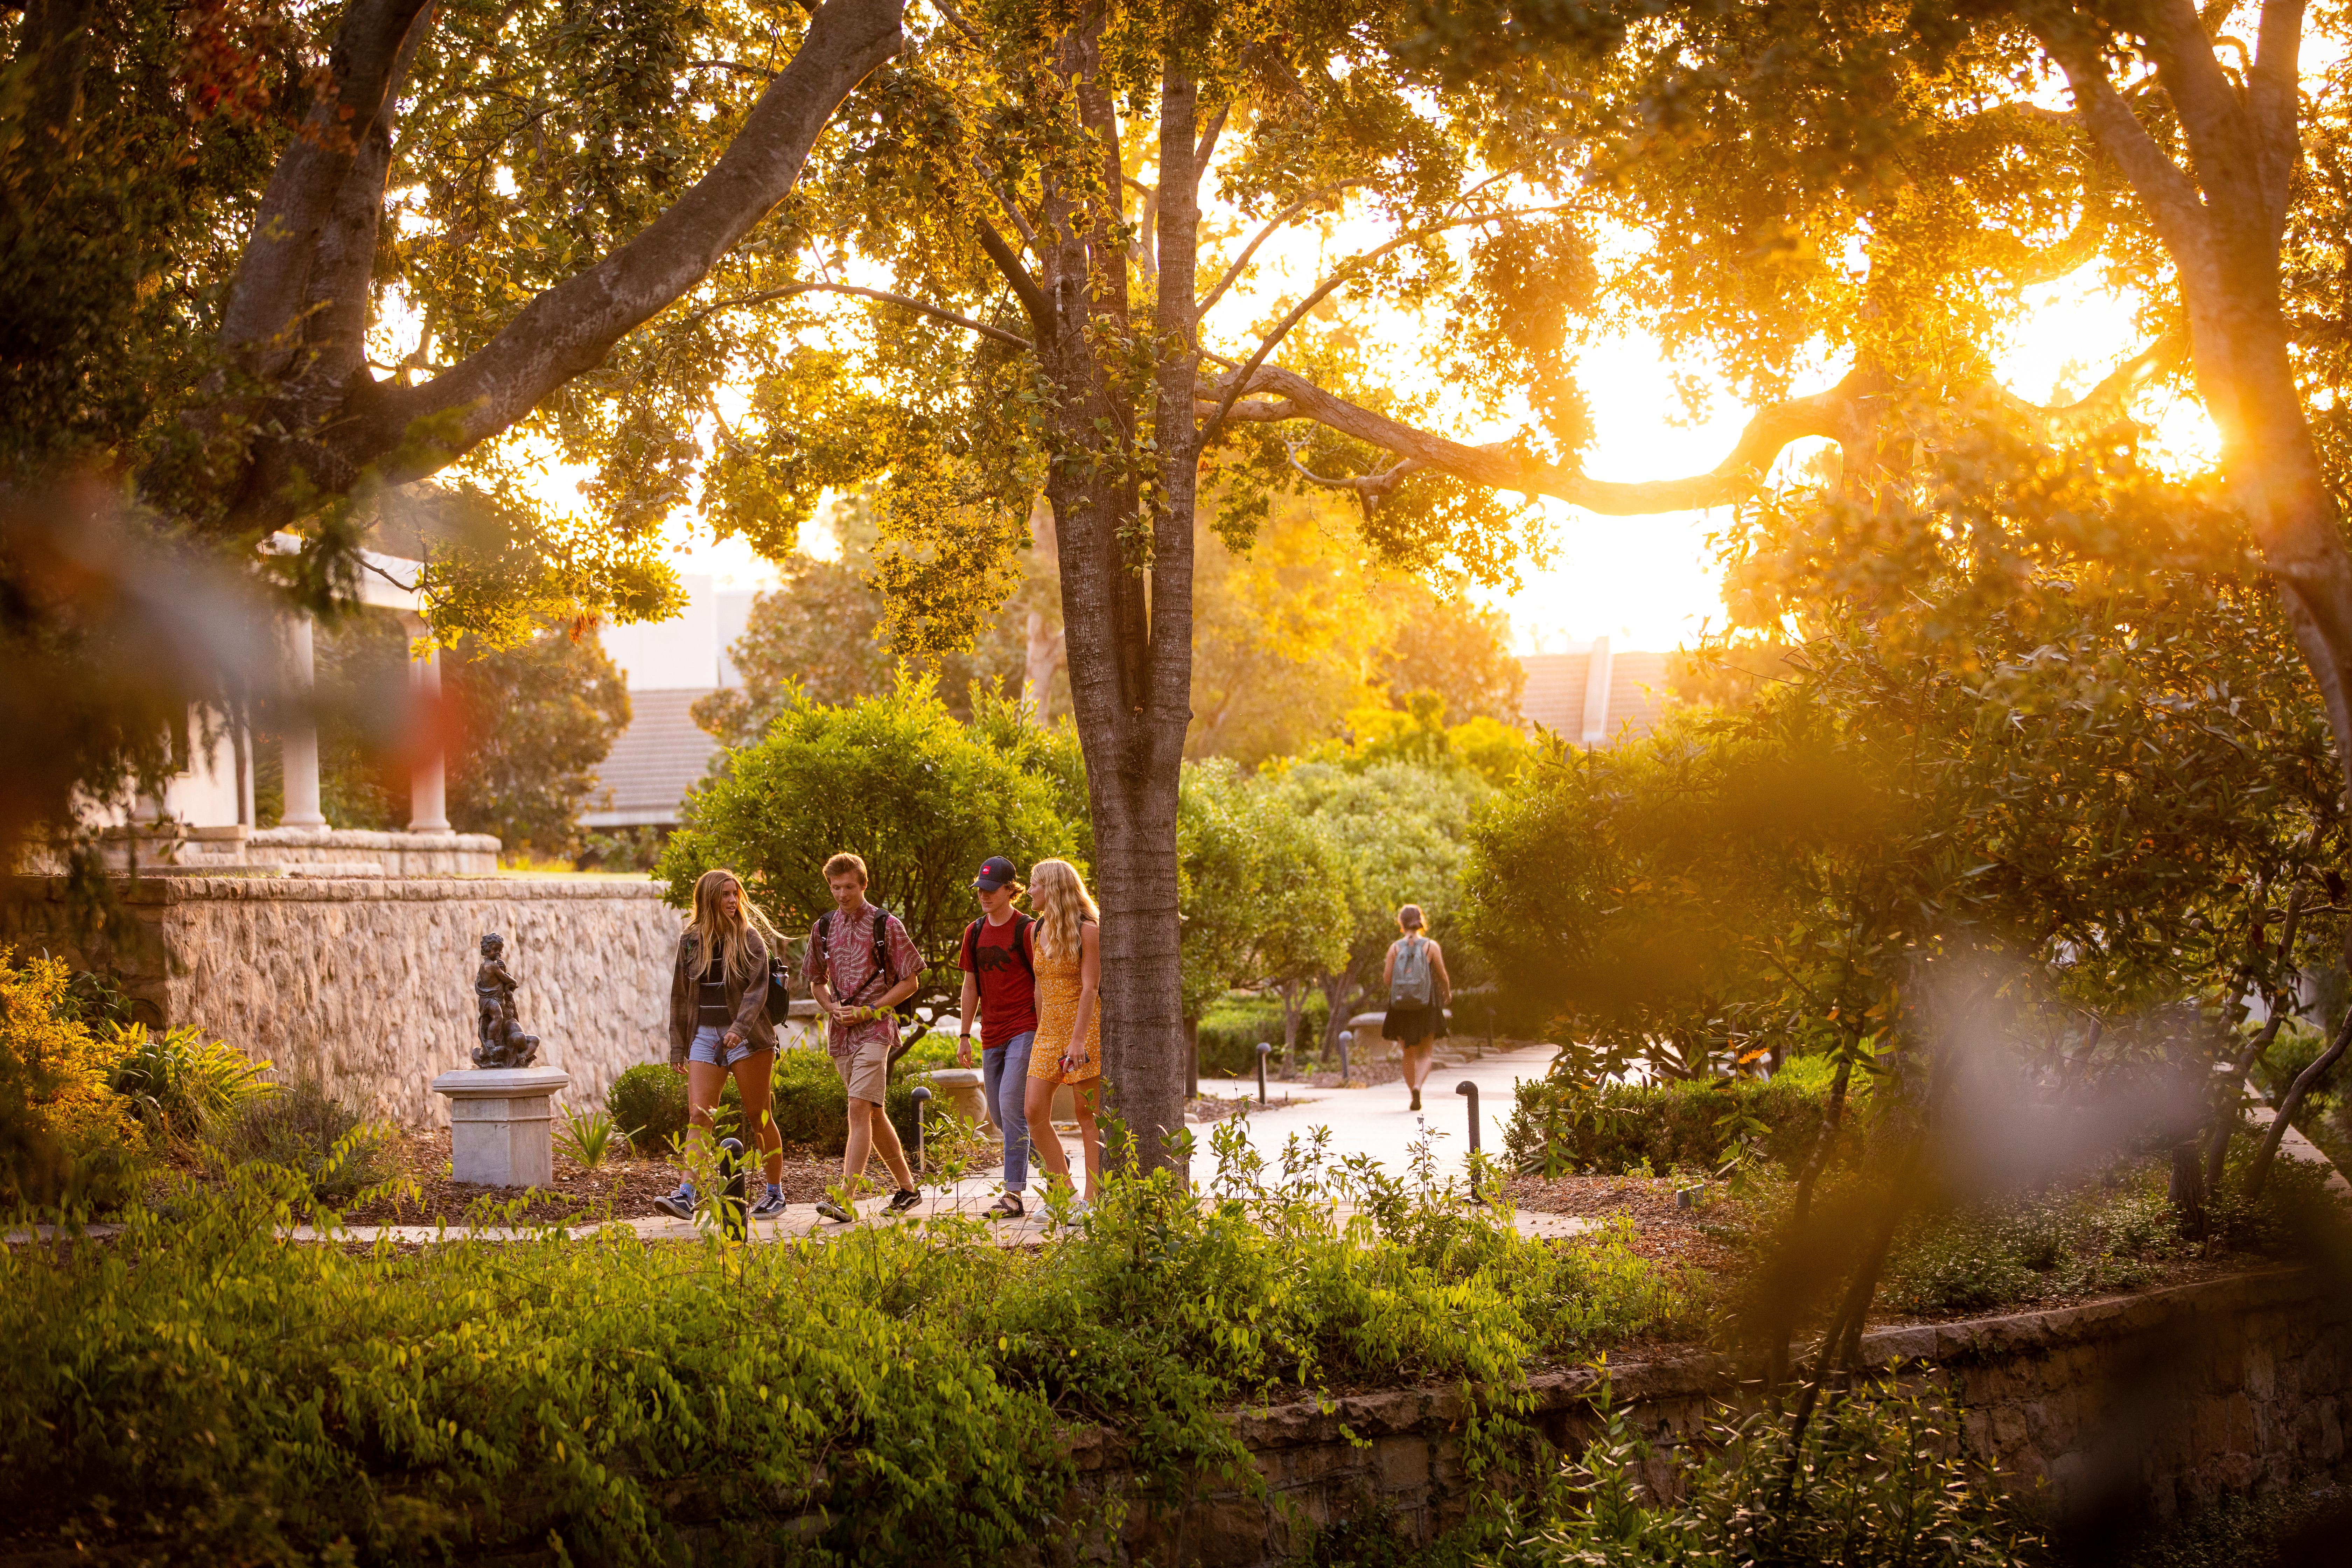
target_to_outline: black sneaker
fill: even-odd
[[[1417,1089],[1411,1091],[1411,1101],[1409,1109],[1415,1111],[1422,1110],[1422,1098],[1421,1091]]]
[[[750,1209],[751,1217],[760,1219],[772,1218],[783,1213],[787,1205],[780,1190],[771,1189]]]
[[[886,1207],[887,1213],[894,1215],[906,1213],[922,1201],[922,1195],[919,1191],[913,1189],[900,1189],[892,1194]]]
[[[696,1194],[690,1184],[682,1184],[675,1192],[654,1199],[653,1205],[658,1211],[674,1218],[691,1222],[695,1216]]]
[[[856,1216],[853,1211],[845,1208],[829,1195],[819,1200],[815,1205],[816,1212],[824,1218],[841,1224],[853,1224]]]

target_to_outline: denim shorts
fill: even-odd
[[[688,1061],[731,1068],[761,1048],[751,1042],[748,1037],[730,1048],[722,1048],[722,1040],[727,1029],[721,1026],[705,1025],[698,1028],[689,1046]]]

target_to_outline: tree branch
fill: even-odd
[[[319,238],[342,190],[364,133],[384,111],[404,40],[430,0],[356,0],[338,28],[330,50],[328,79],[272,172],[224,305],[219,337],[224,349],[257,374],[275,375],[292,363],[299,341],[295,323],[307,303]]]
[[[1878,383],[1858,367],[1826,392],[1778,403],[1754,414],[1729,454],[1706,473],[1671,479],[1633,482],[1603,480],[1533,458],[1508,443],[1473,447],[1415,428],[1329,394],[1297,374],[1278,367],[1260,366],[1227,374],[1203,387],[1197,402],[1222,405],[1228,417],[1266,424],[1304,417],[1396,456],[1402,460],[1379,473],[1335,479],[1314,473],[1290,453],[1292,469],[1315,484],[1349,490],[1370,508],[1415,473],[1434,469],[1490,489],[1551,497],[1603,515],[1632,516],[1698,510],[1736,503],[1755,493],[1779,454],[1793,441],[1809,437],[1850,440]],[[2170,334],[2123,364],[2075,404],[2040,408],[1996,386],[1990,390],[2000,405],[2027,419],[2043,438],[2058,438],[2103,429],[2126,416],[2130,395],[2186,355],[2186,341]]]
[[[822,281],[806,281],[713,302],[696,310],[690,319],[698,320],[725,310],[743,308],[811,292],[827,292],[864,298],[907,308],[996,342],[1021,350],[1034,350],[1034,342],[919,299],[868,288]]]
[[[509,324],[475,353],[415,389],[375,385],[355,417],[338,431],[338,447],[357,462],[370,461],[400,449],[416,421],[447,412],[457,416],[447,445],[404,454],[386,475],[394,482],[422,477],[523,417],[555,387],[600,363],[622,336],[692,289],[722,256],[790,192],[818,134],[851,89],[901,48],[900,0],[829,0],[816,13],[793,60],[756,100],[737,136],[714,165],[640,233],[604,259],[537,295]],[[421,5],[424,0],[359,0],[363,6]]]
[[[1007,243],[984,219],[975,219],[981,247],[1002,274],[1024,310],[1041,339],[1050,334],[1052,323],[1050,310],[1042,289]]]
[[[2071,13],[2036,5],[2028,14],[2037,37],[2066,75],[2081,121],[2147,205],[2151,218],[2176,257],[2204,247],[2208,216],[2196,183],[2155,142],[2112,85],[2097,52]]]
[[[1370,180],[1350,180],[1329,185],[1309,195],[1265,223],[1196,308],[1196,313],[1203,317],[1236,279],[1262,243],[1275,231],[1310,207],[1342,191],[1371,184]]]
[[[1520,216],[1563,210],[1558,205],[1505,209],[1447,220],[1402,233],[1383,245],[1349,260],[1296,306],[1276,327],[1264,336],[1253,355],[1232,381],[1232,388],[1202,434],[1202,446],[1214,440],[1231,405],[1270,353],[1318,303],[1367,267],[1408,244],[1450,229]]]

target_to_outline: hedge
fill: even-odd
[[[800,1047],[778,1051],[772,1070],[772,1113],[784,1143],[826,1154],[841,1154],[845,1142],[847,1095],[826,1051]],[[629,1134],[639,1155],[657,1157],[667,1150],[670,1139],[686,1128],[688,1113],[685,1077],[665,1064],[641,1064],[620,1074],[608,1092],[607,1108],[617,1128]],[[908,1065],[924,1053],[919,1047],[894,1072],[887,1092],[887,1110],[902,1140],[911,1149],[915,1137],[914,1072]],[[717,1120],[723,1135],[736,1134],[740,1121],[740,1092],[731,1075],[725,1084]]]
[[[1235,993],[1220,999],[1203,1013],[1197,1028],[1198,1070],[1203,1078],[1218,1076],[1250,1077],[1255,1072],[1255,1046],[1263,1041],[1276,1048],[1271,1062],[1278,1067],[1284,1031],[1282,1003],[1277,996]],[[1298,1033],[1298,1055],[1301,1064],[1318,1059],[1329,1007],[1318,991],[1306,998]]]
[[[1599,1085],[1560,1074],[1521,1085],[1505,1139],[1506,1158],[1512,1168],[1525,1173],[1559,1175],[1717,1169],[1733,1155],[1744,1128],[1759,1122],[1763,1129],[1756,1152],[1790,1171],[1806,1156],[1827,1105],[1832,1069],[1823,1058],[1795,1058],[1769,1081],[1734,1078],[1643,1085],[1616,1082]],[[1857,1075],[1856,1094],[1867,1092],[1867,1075]]]

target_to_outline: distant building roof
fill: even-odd
[[[1667,653],[1628,651],[1612,654],[1607,638],[1599,638],[1583,650],[1521,656],[1528,678],[1519,706],[1525,721],[1551,730],[1573,744],[1596,745],[1650,732],[1669,702]]]
[[[714,688],[671,688],[632,690],[633,718],[597,772],[597,785],[580,821],[589,828],[677,824],[682,798],[702,778],[719,742],[695,725],[689,711],[692,703]]]

